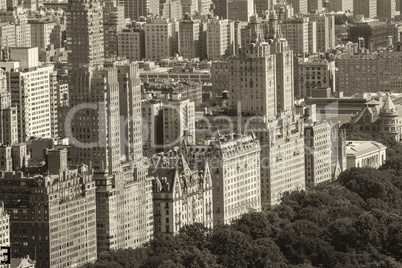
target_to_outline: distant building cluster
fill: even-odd
[[[21,267],[78,267],[94,262],[103,251],[142,247],[160,233],[176,235],[186,225],[200,223],[209,228],[230,223],[246,213],[268,210],[279,204],[286,193],[308,190],[320,184],[336,180],[341,172],[349,168],[380,167],[386,160],[386,147],[376,141],[348,140],[347,134],[365,133],[374,136],[385,133],[400,143],[402,139],[402,86],[401,1],[389,0],[196,0],[141,0],[103,1],[99,0],[37,1],[0,1],[0,246],[6,248],[0,255],[0,268]],[[1,264],[9,252],[10,263]]]

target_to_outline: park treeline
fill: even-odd
[[[386,267],[402,268],[402,145],[383,135],[375,139],[388,147],[388,160],[380,169],[362,168],[354,168],[341,173],[337,181],[323,184],[307,191],[295,192],[285,195],[281,204],[268,211],[245,214],[230,225],[215,226],[213,230],[205,229],[201,223],[184,227],[177,236],[163,235],[155,237],[152,241],[140,248],[112,251],[99,254],[96,264],[86,264],[86,268],[102,268],[111,267],[118,268],[151,267],[169,268],[178,267],[279,267],[351,267],[355,268]],[[359,136],[359,139],[371,138]]]

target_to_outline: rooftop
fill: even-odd
[[[365,155],[370,154],[376,151],[386,149],[387,147],[380,143],[375,141],[346,141],[346,152],[347,156],[351,156],[360,157]]]

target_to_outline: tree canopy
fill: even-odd
[[[229,225],[216,226],[211,231],[200,224],[196,224],[184,227],[177,236],[160,235],[143,247],[136,249],[119,250],[102,253],[95,264],[87,264],[85,268],[122,267],[268,267],[395,267],[402,267],[402,178],[396,164],[379,170],[367,168],[353,168],[342,173],[337,181],[318,186],[308,191],[294,192],[284,196],[281,204],[265,212],[257,212],[246,214]]]

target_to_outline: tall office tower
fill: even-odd
[[[198,12],[200,16],[202,16],[212,14],[212,0],[199,0],[198,3]]]
[[[295,54],[304,54],[304,53],[308,54],[310,50],[310,46],[309,44],[311,39],[309,35],[309,18],[296,18],[288,19],[284,21],[280,25],[281,31],[284,37],[287,41],[289,45],[290,49],[292,49]]]
[[[7,212],[4,206],[4,202],[0,202],[0,247],[9,247],[11,246],[10,241],[10,216]],[[10,262],[11,260],[11,252],[7,252],[8,257],[7,255],[6,257],[6,252],[1,252],[2,256],[0,259],[0,263],[3,262]],[[8,268],[11,266],[7,264],[1,264],[2,265],[0,267],[4,266],[4,268]]]
[[[294,10],[294,14],[307,14],[308,12],[308,7],[307,0],[288,0],[287,2],[291,5],[292,5]]]
[[[73,169],[67,168],[67,149],[56,150],[48,150],[48,158],[53,160],[47,175],[31,174],[27,175],[20,172],[0,173],[0,200],[4,202],[4,206],[10,215],[11,258],[21,258],[29,255],[35,259],[37,267],[79,267],[89,262],[95,262],[97,257],[96,238],[96,190],[92,172],[87,166],[83,165]]]
[[[180,0],[161,0],[159,13],[160,17],[166,18],[179,20],[182,19],[183,16],[181,2]]]
[[[310,13],[314,13],[316,12],[321,13],[323,8],[323,1],[321,0],[308,0],[308,10],[306,10]]]
[[[266,12],[267,11],[271,9],[271,0],[254,0],[255,11],[258,16],[262,18],[265,16]]]
[[[305,126],[304,132],[305,136],[305,167],[306,187],[313,187],[320,183],[332,180],[332,154],[331,156],[332,145],[331,132],[332,134],[331,125],[329,122],[323,121],[325,122],[308,122]]]
[[[393,19],[395,18],[396,14],[396,5],[395,1],[397,0],[377,0],[377,14],[378,18]]]
[[[56,22],[54,21],[32,20],[27,21],[29,22],[31,30],[31,46],[33,47],[37,47],[40,49],[47,49],[50,44],[50,35],[53,29],[56,25]]]
[[[81,66],[85,65],[102,64],[104,57],[104,45],[103,22],[103,12],[100,0],[88,0],[90,1],[82,0],[69,0],[68,7],[66,11],[67,15],[67,23],[66,28],[67,34],[68,64],[70,68],[77,69]]]
[[[50,93],[52,85],[50,79],[54,66],[50,64],[40,64],[38,61],[38,48],[10,48],[10,62],[0,62],[0,66],[5,69],[8,74],[11,93],[11,103],[16,105],[18,112],[18,141],[22,142],[27,140],[31,137],[51,137],[50,100]]]
[[[15,45],[19,47],[31,47],[31,34],[30,25],[28,24],[28,20],[27,15],[25,10],[20,7],[8,10],[0,10],[0,22],[8,22],[15,25]]]
[[[353,3],[353,13],[356,15],[364,15],[364,17],[369,18],[373,18],[377,17],[377,0],[354,0]]]
[[[330,11],[350,11],[354,10],[354,0],[328,0],[328,5],[327,9]]]
[[[229,224],[234,220],[239,218],[242,214],[261,211],[260,182],[261,178],[258,164],[261,154],[260,141],[253,135],[230,134],[224,135],[214,137],[218,140],[207,140],[205,144],[201,145],[190,144],[185,142],[181,149],[189,161],[190,166],[203,166],[205,161],[209,162],[209,169],[211,174],[213,190],[212,197],[213,225],[225,224]],[[219,155],[219,165],[216,165],[216,155]],[[206,210],[210,210],[210,205],[208,205]]]
[[[204,57],[203,53],[205,45],[203,41],[204,34],[203,23],[199,20],[193,20],[187,13],[180,22],[179,31],[179,52],[182,57],[190,59],[197,58],[203,59]]]
[[[193,16],[197,14],[199,10],[199,7],[198,0],[181,0],[182,10],[182,14],[186,15],[184,14],[188,13],[191,16]]]
[[[202,165],[198,166],[190,166],[185,156],[177,154],[171,156],[155,155],[152,159],[155,166],[151,164],[149,174],[154,177],[153,183],[154,217],[155,226],[154,233],[157,234],[165,233],[172,234],[178,234],[181,228],[187,225],[197,223],[201,223],[207,228],[213,228],[213,218],[212,205],[213,199],[212,188],[213,184],[210,169],[206,160],[203,161]],[[177,165],[172,163],[180,163]]]
[[[218,60],[235,54],[234,29],[234,21],[225,20],[220,20],[216,18],[208,22],[207,29],[207,36],[206,40],[207,52],[207,58],[211,60]]]
[[[115,2],[111,1],[104,2],[103,11],[104,48],[105,58],[115,58],[118,54],[118,44],[117,35],[125,28],[124,7],[122,6],[117,6]]]
[[[130,61],[142,61],[145,57],[145,31],[141,23],[138,25],[124,29],[117,34],[118,50],[117,48],[118,56],[127,59]]]
[[[317,60],[318,61],[301,62],[298,66],[298,88],[295,87],[295,94],[297,98],[303,98],[312,96],[312,90],[319,88],[331,88],[331,92],[336,92],[336,88],[335,86],[336,82],[335,67],[335,61]]]
[[[317,22],[315,21],[309,20],[308,28],[309,42],[309,54],[312,55],[317,53]]]
[[[229,2],[227,7],[228,11],[228,19],[231,20],[235,21],[248,22],[250,18],[254,13],[254,4],[253,0],[234,0]]]
[[[171,57],[178,52],[178,29],[179,23],[178,21],[160,18],[155,18],[153,19],[149,19],[145,25],[145,55],[146,59],[151,60],[159,60]]]
[[[228,19],[228,10],[227,8],[229,0],[212,0],[213,5],[214,9],[213,11],[213,15],[218,17],[218,19]]]
[[[332,49],[336,46],[335,39],[335,17],[331,15],[323,14],[310,14],[309,19],[316,22],[316,26],[317,34],[316,33],[317,41],[317,52],[327,52],[327,51]]]

